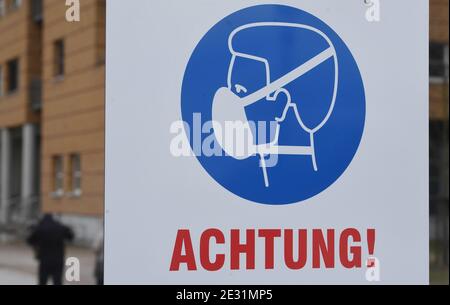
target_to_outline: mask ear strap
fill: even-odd
[[[280,93],[284,93],[286,95],[287,99],[287,104],[290,104],[291,102],[291,96],[288,90],[284,88],[281,88],[277,90],[273,93],[273,96],[270,96],[270,94],[267,98],[268,101],[276,101]]]
[[[236,59],[236,56],[237,55],[233,54],[229,65],[227,76],[227,85],[228,89],[232,90],[232,82],[231,77],[232,79],[232,73]]]
[[[299,124],[302,128],[304,130],[309,133],[312,133],[312,130],[306,126],[301,117],[296,104],[292,103],[291,96],[288,90],[284,88],[281,88],[274,93],[274,99],[275,101],[280,93],[284,93],[287,97],[287,102],[282,114],[283,115],[279,118],[275,118],[276,122],[279,123],[283,122],[286,119],[287,113],[290,107],[293,107],[294,113]]]

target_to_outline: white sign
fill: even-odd
[[[338,1],[328,0],[306,1],[132,0],[127,2],[110,0],[107,7],[106,200],[105,282],[112,284],[360,284],[428,283],[428,1],[418,1],[413,7],[407,0],[370,2],[355,0]]]

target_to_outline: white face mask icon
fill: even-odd
[[[267,171],[264,161],[264,157],[271,154],[290,155],[311,155],[314,170],[318,170],[315,154],[314,143],[314,134],[326,124],[334,109],[338,84],[338,63],[335,49],[330,40],[325,34],[314,28],[305,25],[286,23],[255,23],[242,26],[233,31],[229,38],[229,48],[232,55],[228,76],[228,87],[219,88],[214,97],[212,110],[213,126],[216,139],[227,155],[239,160],[243,160],[256,155],[260,155],[264,176],[265,186],[269,186]],[[270,81],[270,66],[266,59],[248,54],[236,52],[233,46],[233,39],[236,34],[244,30],[258,27],[284,27],[297,28],[314,32],[319,35],[328,43],[329,47],[288,73],[273,82]],[[277,128],[275,139],[272,143],[260,145],[255,144],[251,123],[248,120],[245,108],[263,99],[274,101],[281,92],[289,98],[281,118],[276,118],[276,122],[282,122],[285,118],[289,109],[293,110],[302,129],[309,133],[311,142],[310,146],[278,146],[279,124]],[[303,122],[297,109],[297,105],[291,102],[291,95],[284,87],[318,66],[333,57],[335,68],[335,80],[332,100],[326,116],[319,125],[312,129],[307,127]],[[266,74],[267,82],[266,86],[244,97],[240,97],[233,92],[231,78],[235,62],[238,57],[263,62],[266,68]]]

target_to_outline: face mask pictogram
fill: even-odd
[[[270,186],[269,178],[265,158],[270,155],[286,155],[309,156],[315,172],[319,170],[316,157],[315,140],[314,136],[327,122],[332,114],[335,105],[338,86],[338,61],[335,49],[330,39],[323,33],[317,29],[306,25],[290,23],[269,22],[248,24],[235,29],[229,36],[228,46],[232,56],[229,68],[227,80],[228,86],[219,88],[214,97],[212,111],[214,133],[219,144],[227,155],[239,160],[243,160],[256,155],[260,156],[260,165],[263,171],[264,183],[266,187]],[[234,37],[240,32],[251,29],[264,27],[295,28],[313,32],[323,38],[328,45],[326,49],[278,79],[271,82],[270,65],[267,59],[246,53],[238,52],[233,46]],[[293,101],[290,92],[284,87],[318,67],[328,60],[333,60],[334,66],[334,83],[332,99],[325,117],[314,129],[305,125],[295,100]],[[246,113],[246,107],[255,104],[264,99],[275,102],[280,94],[285,94],[287,102],[281,117],[275,117],[276,129],[274,139],[268,143],[258,144],[254,137],[254,133]],[[233,88],[244,91],[248,90],[237,84],[233,84],[232,76],[237,58],[242,58],[263,63],[266,71],[266,86],[243,97],[238,96],[233,92]],[[280,124],[284,121],[289,111],[293,111],[298,123],[299,127],[309,134],[310,142],[309,146],[287,146],[279,145],[278,141],[281,130]],[[232,121],[234,129],[222,128]]]

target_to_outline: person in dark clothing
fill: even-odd
[[[54,285],[62,285],[62,278],[64,266],[65,248],[65,242],[73,240],[74,235],[71,229],[55,220],[52,215],[46,214],[33,230],[27,241],[34,249],[36,252],[36,257],[39,262],[39,285],[46,285],[50,277]]]
[[[94,273],[94,277],[95,277],[97,281],[97,285],[104,285],[104,279],[103,281],[104,275],[104,236],[103,231],[101,231],[95,243],[94,242],[94,247],[96,255],[96,259]]]

